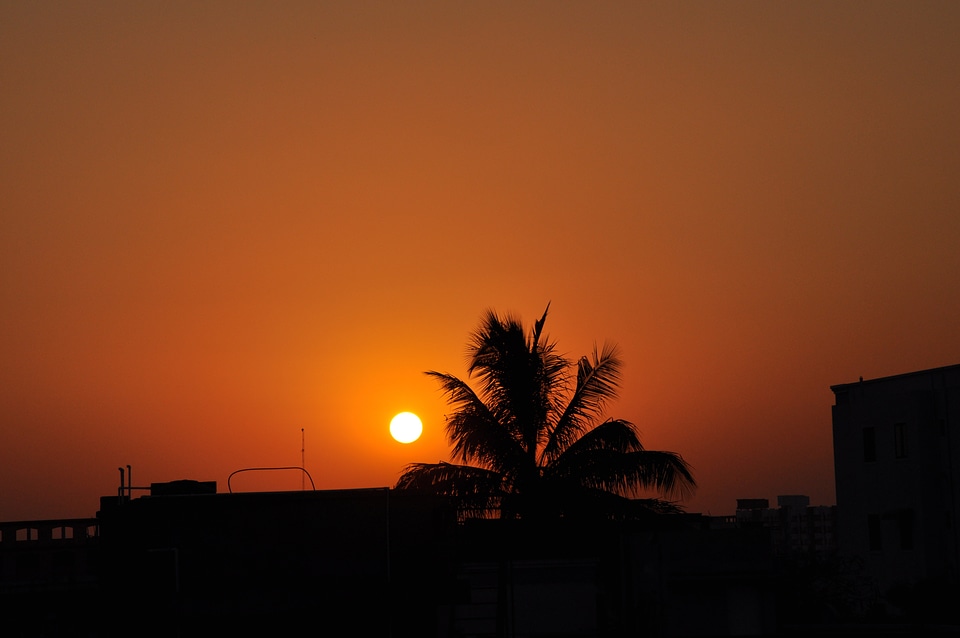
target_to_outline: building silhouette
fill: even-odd
[[[0,559],[6,567],[0,585],[0,635],[140,636],[281,635],[304,632],[393,637],[699,635],[768,635],[776,629],[776,577],[766,530],[710,529],[699,515],[652,516],[649,520],[555,520],[550,522],[486,519],[462,521],[446,499],[383,488],[263,493],[217,493],[213,482],[176,481],[151,484],[149,493],[135,498],[127,488],[102,499],[96,518],[75,521],[90,533],[54,551],[52,533],[47,552],[83,551],[88,568],[68,588],[49,559],[26,581],[23,565],[37,564],[32,546],[21,522],[7,525]],[[71,522],[28,522],[36,530],[70,526]],[[57,617],[39,625],[38,618],[56,600]]]
[[[809,497],[804,495],[782,495],[777,497],[777,508],[770,508],[768,499],[737,499],[737,507],[734,519],[737,527],[760,527],[769,530],[774,556],[781,559],[802,560],[828,560],[834,557],[837,551],[836,529],[837,525],[837,506],[811,506]]]
[[[957,587],[960,558],[960,523],[957,519],[960,491],[960,364],[910,373],[831,386],[835,399],[832,414],[840,552],[861,561],[882,593],[928,588],[937,593]]]
[[[78,627],[97,627],[101,597],[99,587],[98,520],[94,518],[78,519],[34,520],[0,522],[0,636],[40,636],[75,635],[71,632]]]

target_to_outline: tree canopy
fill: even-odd
[[[622,364],[617,347],[606,345],[574,362],[557,353],[556,344],[542,332],[550,306],[528,332],[518,318],[488,310],[468,343],[468,375],[475,387],[451,374],[431,371],[425,373],[436,379],[453,412],[446,416],[446,432],[452,447],[452,463],[412,463],[403,470],[396,489],[426,492],[454,498],[464,515],[516,518],[588,515],[629,518],[642,513],[681,511],[673,499],[690,493],[696,486],[689,464],[677,453],[644,449],[638,429],[629,420],[605,418],[605,408],[619,392]],[[656,496],[640,498],[645,492]]]

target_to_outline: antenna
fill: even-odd
[[[305,469],[305,441],[304,428],[301,428],[301,468]],[[301,473],[301,490],[304,491],[305,489],[305,482],[304,484],[305,477],[303,473]]]

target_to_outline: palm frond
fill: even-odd
[[[683,497],[692,492],[696,485],[691,469],[678,453],[644,450],[634,425],[624,420],[608,420],[584,435],[546,467],[544,475],[545,480],[576,484],[581,486],[605,490],[626,496],[633,495],[643,490],[652,490],[660,494]]]
[[[472,463],[504,473],[512,473],[516,466],[523,463],[523,449],[512,433],[502,423],[497,416],[474,392],[464,381],[450,374],[428,371],[427,375],[437,379],[454,412],[447,418],[446,427],[447,437],[453,448],[451,453],[453,458],[463,463]]]
[[[646,450],[624,453],[606,449],[595,449],[577,456],[576,463],[567,468],[583,484],[631,497],[647,490],[670,497],[684,498],[690,494],[696,486],[691,470],[681,456],[676,453]]]
[[[549,433],[543,451],[541,464],[548,463],[592,427],[596,420],[601,417],[607,402],[617,396],[621,377],[622,364],[617,346],[605,344],[599,353],[595,345],[591,360],[586,357],[581,358],[578,364],[576,388],[566,407]]]
[[[497,507],[504,492],[502,477],[496,472],[472,466],[446,463],[441,461],[435,464],[423,463],[413,463],[406,466],[395,487],[398,490],[427,493],[453,498],[460,510],[465,511],[469,510],[484,512]]]
[[[524,448],[535,465],[537,450],[544,436],[546,425],[554,408],[554,394],[563,384],[565,371],[569,364],[564,358],[556,354],[554,345],[541,334],[546,311],[528,338],[520,321],[512,316],[501,317],[489,310],[478,331],[474,333],[469,350],[470,362],[468,370],[471,376],[475,375],[479,385],[479,395],[497,419]]]
[[[645,511],[657,514],[680,514],[684,512],[683,508],[675,502],[656,498],[647,498],[643,499],[629,499],[635,508]]]
[[[663,514],[681,514],[684,510],[675,502],[658,498],[630,498],[599,490],[594,490],[585,494],[581,500],[582,506],[577,513],[588,516],[594,519],[646,521],[651,521]]]
[[[661,494],[675,498],[682,499],[691,495],[697,486],[691,467],[679,453],[664,451],[642,450],[627,455],[622,459],[624,468],[634,468],[632,482],[640,489],[652,489]]]
[[[530,356],[523,327],[519,320],[509,315],[502,318],[492,311],[488,311],[479,329],[473,334],[468,353],[469,359],[468,374],[477,379],[480,397],[488,405],[498,421],[508,429],[519,442],[524,440],[522,425],[528,418],[529,409],[528,404],[530,395],[533,389],[529,372]]]
[[[643,449],[638,429],[632,422],[621,419],[609,419],[585,432],[568,446],[557,458],[558,463],[561,459],[574,457],[582,451],[596,449],[607,449],[625,453]]]
[[[531,336],[532,342],[531,347],[532,351],[537,349],[539,340],[542,332],[551,303],[549,301],[541,318],[535,322]]]

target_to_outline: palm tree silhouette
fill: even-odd
[[[454,498],[463,516],[497,516],[504,518],[531,518],[586,515],[633,517],[643,513],[680,511],[679,506],[663,497],[684,496],[697,486],[688,465],[678,453],[644,450],[637,427],[622,419],[599,420],[607,403],[617,395],[622,364],[615,346],[606,346],[577,362],[575,384],[572,373],[575,364],[557,353],[555,344],[542,333],[550,304],[528,335],[519,319],[488,311],[468,344],[468,375],[476,378],[477,392],[456,376],[434,371],[425,373],[437,379],[453,411],[445,421],[455,463],[413,463],[406,467],[396,486],[399,490],[422,491]],[[660,495],[653,498],[634,498],[644,489]]]

